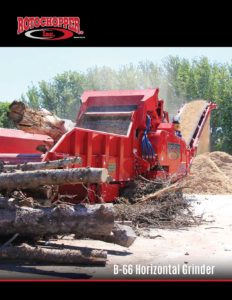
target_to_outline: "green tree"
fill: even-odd
[[[37,108],[43,108],[47,109],[62,118],[68,118],[74,120],[79,109],[80,105],[80,97],[82,93],[85,79],[83,75],[77,72],[73,72],[69,71],[61,74],[56,75],[51,81],[47,82],[43,80],[38,83],[38,87],[33,85],[28,88],[26,95],[22,95],[21,100],[28,104],[30,107]]]
[[[130,90],[131,89],[138,89],[139,87],[139,77],[138,72],[139,74],[137,67],[132,64],[127,65],[121,66],[117,73],[117,88],[120,89]]]
[[[9,109],[9,103],[7,102],[0,102],[0,127],[5,128],[13,128],[14,126],[11,121],[8,120],[7,113]]]
[[[173,104],[174,107],[180,104],[181,101],[190,101],[196,99],[201,99],[210,100],[217,103],[218,109],[212,113],[211,123],[212,127],[212,142],[213,150],[220,150],[232,153],[232,143],[231,145],[232,137],[231,127],[232,113],[232,77],[231,73],[232,68],[229,64],[210,63],[208,59],[204,57],[190,61],[176,57],[168,57],[164,64],[165,73],[167,82],[171,87],[167,96],[169,103]]]
[[[39,92],[37,87],[33,85],[30,88],[29,86],[27,93],[26,91],[26,96],[22,95],[21,98],[21,100],[25,103],[29,102],[31,108],[38,109],[40,107],[39,98]]]
[[[84,89],[87,90],[109,90],[116,89],[118,84],[117,79],[117,71],[116,71],[109,67],[99,67],[95,66],[86,70],[85,76],[85,80]]]
[[[139,62],[137,70],[138,74],[138,79],[137,77],[138,83],[137,88],[142,89],[150,88],[159,87],[162,81],[163,71],[161,67],[162,66],[157,65],[152,62],[147,60],[148,61],[143,62]]]

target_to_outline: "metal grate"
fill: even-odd
[[[88,107],[86,111],[89,112],[131,112],[136,110],[137,109],[137,105],[128,105],[126,106],[94,106]]]
[[[119,115],[110,116],[108,115],[86,115],[84,114],[81,119],[77,124],[77,127],[88,129],[105,132],[110,133],[123,135],[127,135],[127,134],[131,120],[131,115],[125,115],[127,116]]]

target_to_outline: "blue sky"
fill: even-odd
[[[206,48],[198,47],[194,48],[186,47],[173,47],[161,48],[157,47],[145,48],[138,48],[134,47],[130,48],[96,48],[92,47],[84,48],[69,48],[65,47],[63,48],[0,48],[0,101],[11,101],[19,98],[21,94],[26,92],[28,86],[32,83],[36,84],[39,80],[49,80],[58,73],[70,70],[82,71],[83,72],[90,67],[95,66],[101,66],[106,65],[114,68],[118,68],[124,64],[137,63],[140,61],[150,60],[159,64],[167,55],[177,55],[183,58],[197,58],[202,56],[206,56],[213,62],[232,62],[232,47],[224,48],[220,47],[216,48]]]

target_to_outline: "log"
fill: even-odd
[[[133,229],[129,226],[120,224],[115,222],[114,226],[110,235],[97,235],[96,233],[93,235],[84,236],[83,234],[79,234],[75,236],[75,237],[79,239],[82,238],[90,238],[96,240],[101,240],[105,242],[117,244],[124,247],[130,247],[134,242],[136,238],[136,235]]]
[[[111,242],[118,244],[125,247],[130,247],[134,242],[136,238],[136,235],[134,231],[130,226],[119,224],[115,224],[113,230],[112,229],[113,237]]]
[[[95,234],[100,235],[110,235],[114,225],[114,212],[112,204],[104,204],[86,205],[82,204],[72,205],[62,204],[52,208],[37,208],[13,206],[9,207],[9,209],[0,209],[0,235],[4,236],[8,235],[12,235],[16,233],[20,234],[20,236],[32,237],[33,238],[37,236],[45,236],[60,234],[82,234],[86,236]]]
[[[58,185],[67,184],[90,183],[100,183],[108,181],[108,173],[107,169],[101,168],[72,168],[74,169],[50,170],[46,170],[30,171],[11,173],[0,173],[0,190],[12,190],[17,188],[21,188],[26,189],[35,188],[44,185]]]
[[[117,244],[126,247],[128,247],[132,245],[136,238],[136,234],[131,227],[124,225],[127,224],[132,224],[126,221],[126,222],[122,224],[116,220],[112,228],[112,232],[108,232],[107,234],[99,234],[99,230],[95,230],[91,231],[91,234],[85,231],[77,230],[79,231],[75,232],[77,238],[91,238]],[[11,215],[17,212],[19,218],[21,214],[26,218],[25,214],[28,213],[28,220],[34,217],[38,216],[38,210],[36,213],[32,210],[28,211],[26,207],[21,207],[22,212],[18,206],[17,202],[12,198],[8,200],[8,199],[4,197],[0,197],[0,218],[5,215],[7,215],[6,218],[11,218]],[[34,235],[37,236],[43,235],[47,235],[51,234],[51,230],[46,232],[35,229]],[[24,231],[24,229],[22,229],[24,234],[27,236],[32,236],[34,233],[28,233],[28,230]],[[112,204],[106,204],[107,208],[113,208]],[[14,211],[9,215],[9,210]],[[29,221],[28,226],[32,225]],[[97,206],[95,205],[91,205],[90,207]],[[11,226],[10,222],[7,226]],[[9,228],[6,232],[9,233]],[[2,234],[0,228],[0,235]],[[44,211],[43,207],[41,210]],[[16,228],[13,230],[17,231]],[[1,227],[1,220],[0,225]],[[46,224],[43,225],[46,226]]]
[[[66,128],[65,124],[65,120],[60,119],[54,114],[44,109],[37,110],[27,107],[23,102],[19,101],[13,101],[9,107],[8,118],[13,121],[17,128],[24,131],[29,133],[44,134],[50,136],[55,142],[59,140],[61,136],[67,132],[71,128]],[[73,128],[75,124],[73,122]]]
[[[23,260],[35,262],[52,263],[58,264],[87,265],[105,265],[107,258],[107,252],[103,250],[94,250],[86,248],[80,249],[82,250],[59,249],[40,247],[39,246],[35,247],[29,245],[24,243],[19,246],[12,246],[5,247],[0,250],[0,259],[20,260],[21,261]]]
[[[23,164],[13,165],[4,165],[3,168],[4,171],[13,171],[17,170],[26,171],[45,170],[50,169],[56,169],[68,167],[72,165],[81,163],[81,158],[79,157],[73,157],[69,158],[68,156],[68,158],[51,161],[41,162],[32,162]]]

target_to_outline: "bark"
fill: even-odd
[[[59,185],[66,184],[89,183],[100,183],[108,181],[108,173],[107,169],[101,168],[71,168],[73,169],[49,170],[27,171],[23,172],[9,173],[0,173],[0,190],[12,190],[18,188],[28,189],[32,188],[36,188],[43,185]]]
[[[81,204],[73,205],[62,204],[52,208],[42,208],[20,207],[10,201],[8,208],[0,209],[0,235],[4,236],[8,235],[12,235],[16,233],[20,234],[20,236],[26,236],[30,237],[55,235],[58,234],[82,234],[86,236],[95,234],[100,235],[110,235],[114,225],[114,212],[112,204],[105,204],[85,205]]]
[[[81,158],[79,157],[74,157],[70,158],[67,158],[58,160],[42,162],[29,163],[14,165],[4,165],[3,168],[4,171],[13,171],[17,170],[28,171],[43,170],[52,169],[56,169],[68,167],[72,165],[81,163]]]
[[[9,107],[8,118],[14,122],[17,128],[29,133],[44,134],[50,136],[55,142],[59,140],[61,136],[67,132],[68,130],[65,125],[65,120],[60,119],[55,115],[48,111],[44,109],[39,110],[35,110],[28,107],[22,102],[18,101],[13,101]]]
[[[37,236],[53,234],[64,234],[64,228],[70,226],[70,223],[74,223],[71,219],[72,213],[63,211],[59,214],[68,214],[64,217],[60,218],[53,209],[49,208],[33,209],[26,207],[17,207],[18,203],[13,198],[9,199],[0,196],[0,226],[12,226],[13,223],[15,228],[7,228],[5,234],[12,234],[20,232],[20,235],[33,236],[37,237]],[[136,238],[136,234],[131,227],[124,225],[127,224],[132,224],[126,222],[122,224],[113,221],[113,225],[108,221],[104,224],[107,226],[111,226],[112,232],[109,227],[104,229],[100,228],[101,226],[97,222],[105,223],[105,217],[101,218],[97,216],[96,220],[94,219],[92,223],[96,222],[96,227],[90,230],[85,228],[85,230],[79,229],[74,232],[71,228],[69,233],[75,233],[77,238],[90,238],[100,240],[111,243],[114,243],[126,247],[128,247],[132,245]],[[106,204],[103,206],[111,211],[103,213],[103,215],[108,214],[108,218],[113,216],[109,214],[114,214],[112,204]],[[74,210],[78,208],[78,205],[74,206],[66,205],[65,203],[66,209]],[[97,205],[85,206],[90,208],[99,207],[100,204]],[[4,228],[0,229],[0,235],[2,235],[5,230]],[[31,231],[32,228],[26,228],[23,226],[30,226],[33,225],[33,231]],[[106,230],[108,234],[101,234],[102,230]],[[55,232],[53,228],[57,226],[63,229],[57,228]],[[57,225],[58,220],[64,224]],[[14,222],[15,215],[17,215],[17,220]],[[63,209],[61,205],[57,210]],[[50,219],[45,221],[46,216]],[[66,219],[68,222],[65,226]],[[87,212],[85,215],[89,217]],[[75,217],[79,217],[77,213]],[[70,220],[68,220],[68,216],[70,216]],[[42,219],[42,223],[38,221]],[[88,226],[88,224],[84,226]]]
[[[94,250],[86,248],[79,250],[63,249],[59,249],[40,247],[33,247],[25,243],[19,246],[11,246],[5,247],[0,250],[0,259],[9,259],[18,260],[22,261],[23,260],[35,262],[51,263],[62,264],[71,264],[100,265],[105,265],[107,258],[107,252],[103,250]]]

